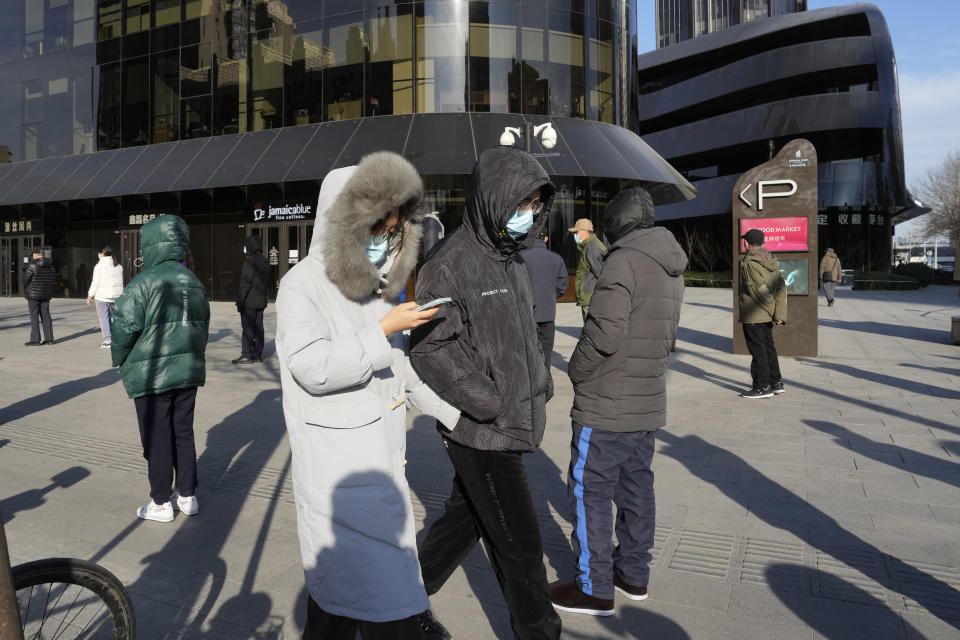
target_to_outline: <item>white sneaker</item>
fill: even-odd
[[[184,497],[175,492],[172,500],[173,508],[179,510],[184,514],[190,516],[197,514],[199,509],[197,497],[195,496]]]
[[[142,519],[162,522],[170,522],[174,520],[174,515],[173,508],[170,501],[158,506],[153,500],[138,508],[137,516]]]
[[[102,342],[99,348],[102,349],[109,349],[111,348],[111,344],[112,343],[106,341]]]

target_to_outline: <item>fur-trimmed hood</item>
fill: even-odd
[[[416,264],[422,238],[421,222],[424,214],[421,205],[423,190],[422,180],[413,165],[396,153],[383,151],[365,156],[358,165],[332,170],[322,183],[316,211],[317,215],[309,254],[318,256],[324,263],[327,276],[348,299],[357,301],[372,295],[379,295],[388,300],[395,299],[403,289]],[[371,227],[384,218],[393,207],[400,207],[407,221],[399,252],[388,259],[389,270],[382,278],[378,268],[371,264],[365,253]]]

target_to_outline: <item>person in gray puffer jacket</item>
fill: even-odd
[[[462,226],[433,250],[420,272],[415,292],[418,303],[449,296],[431,322],[411,331],[411,364],[422,380],[461,414],[453,431],[438,427],[455,471],[452,492],[443,514],[430,528],[418,552],[427,594],[438,591],[482,535],[511,615],[511,625],[516,638],[554,640],[560,636],[561,620],[550,604],[538,519],[528,485],[521,454],[535,450],[543,437],[546,421],[545,404],[552,390],[539,343],[528,274],[518,254],[530,237],[536,237],[551,206],[555,189],[536,158],[513,147],[495,147],[482,152],[471,177]]]
[[[568,372],[574,387],[573,424],[568,489],[573,517],[572,547],[576,556],[577,579],[551,588],[552,604],[561,610],[598,615],[612,615],[615,589],[634,601],[646,598],[654,531],[655,507],[651,465],[656,431],[666,423],[666,375],[669,355],[674,345],[684,290],[682,275],[689,259],[668,230],[654,226],[653,204],[649,193],[639,186],[623,190],[605,207],[603,226],[610,248],[591,301],[590,312],[578,344],[570,360]],[[614,550],[612,502],[617,505],[616,535],[620,545]]]

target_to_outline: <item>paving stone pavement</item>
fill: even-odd
[[[655,460],[658,518],[649,600],[639,604],[618,598],[616,616],[602,619],[563,613],[564,638],[695,639],[735,638],[874,639],[960,638],[960,348],[949,343],[949,317],[960,314],[956,287],[933,287],[917,292],[857,292],[841,288],[835,307],[820,306],[820,357],[780,359],[788,392],[771,400],[745,401],[736,396],[748,380],[748,357],[731,355],[731,291],[688,288],[669,376],[669,425],[659,433]],[[57,345],[26,349],[28,318],[22,299],[0,299],[0,502],[13,562],[63,555],[98,561],[122,578],[134,598],[140,639],[299,639],[305,611],[290,483],[289,448],[282,419],[271,306],[267,314],[267,357],[261,367],[234,367],[229,360],[239,354],[239,321],[231,303],[213,303],[207,386],[199,392],[196,415],[201,515],[165,524],[137,521],[134,509],[148,498],[134,409],[99,343],[96,312],[76,299],[52,301]],[[549,580],[568,579],[574,574],[565,480],[569,457],[569,409],[573,393],[564,371],[582,325],[577,307],[560,304],[553,373],[557,388],[542,449],[525,459],[542,527]],[[482,549],[477,548],[431,603],[457,640],[512,638],[502,596]],[[419,527],[440,515],[453,474],[430,419],[410,413],[407,468]]]

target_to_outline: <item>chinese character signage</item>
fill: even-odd
[[[772,252],[783,251],[808,251],[808,217],[784,217],[780,218],[740,218],[740,236],[752,229],[758,229],[763,232],[765,238],[764,247]],[[740,242],[740,251],[745,253],[746,249],[745,241]]]
[[[33,220],[21,220],[17,221],[3,221],[2,230],[3,234],[31,233],[35,232],[39,233],[41,229],[41,225],[35,225]]]
[[[286,203],[278,205],[265,205],[258,203],[254,206],[253,213],[253,222],[264,222],[298,220],[314,218],[313,205],[301,203]]]

